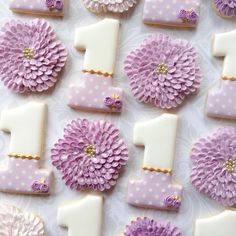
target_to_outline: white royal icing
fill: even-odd
[[[216,34],[214,38],[213,51],[214,56],[221,57],[225,57],[224,60],[224,62],[222,76],[226,78],[231,78],[236,77],[236,68],[235,64],[236,58],[236,44],[235,46],[236,38],[236,30],[229,32],[220,34]]]
[[[97,23],[89,26],[78,28],[75,35],[75,43],[74,41],[75,47],[79,50],[86,50],[84,64],[84,70],[92,70],[104,72],[109,73],[114,73],[118,40],[119,34],[119,21],[114,19],[105,19]]]
[[[175,144],[177,128],[177,121],[178,119],[176,115],[168,114],[164,114],[159,117],[146,122],[137,123],[134,128],[134,143],[137,145],[145,145],[144,161],[143,165],[146,167],[161,168],[168,169],[172,169],[173,165],[174,158],[175,152]]]
[[[44,137],[44,129],[45,121],[46,105],[42,103],[32,102],[25,105],[14,109],[2,111],[0,121],[0,130],[11,133],[10,146],[9,148],[10,154],[25,155],[29,155],[41,157],[43,145]]]
[[[222,235],[229,236],[235,236],[236,234],[236,211],[232,210],[227,210],[222,213],[212,217],[204,219],[200,219],[196,221],[195,232],[194,236],[224,236]]]
[[[59,207],[58,212],[58,224],[64,227],[68,227],[68,236],[99,236],[101,235],[103,208],[103,197],[96,195],[87,195],[84,199],[70,203],[70,204]]]

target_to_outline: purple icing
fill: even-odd
[[[147,38],[141,45],[141,46],[131,52],[127,57],[125,61],[125,71],[130,81],[131,89],[136,99],[140,102],[147,103],[151,103],[158,107],[165,109],[169,109],[177,107],[181,104],[188,95],[196,93],[196,92],[200,86],[202,75],[197,60],[197,54],[195,49],[188,41],[179,39],[172,40],[171,38],[163,34],[155,34]]]
[[[179,229],[178,228],[167,221],[157,221],[153,219],[147,218],[149,217],[139,218],[139,217],[134,221],[132,221],[130,225],[127,225],[124,234],[124,236],[180,236],[182,235]]]
[[[230,207],[236,205],[236,197],[235,199],[236,188],[236,129],[232,127],[219,128],[213,135],[203,138],[202,138],[194,144],[191,154],[193,165],[191,176],[192,183],[197,189],[200,192],[215,200],[225,206]]]
[[[0,78],[9,89],[17,93],[34,92],[43,92],[54,86],[58,79],[58,75],[59,73],[65,65],[67,58],[67,54],[66,49],[61,42],[56,39],[56,35],[49,23],[42,19],[36,19],[28,23],[25,23],[18,20],[12,20],[5,24],[1,30],[0,41]],[[6,51],[9,53],[2,53]]]
[[[58,140],[51,152],[52,163],[57,169],[61,171],[63,175],[63,179],[68,186],[79,191],[89,189],[100,191],[103,191],[112,188],[116,183],[122,167],[126,165],[128,158],[128,149],[123,139],[120,139],[119,135],[119,131],[113,124],[103,121],[89,121],[85,119],[77,119],[68,124],[64,131],[64,136]]]
[[[40,190],[41,193],[48,193],[49,192],[49,188],[48,184],[45,184],[45,183],[41,185]]]
[[[35,183],[34,181],[31,187],[34,192],[40,191],[41,183],[39,181],[35,181]]]
[[[196,24],[198,20],[199,17],[195,10],[191,9],[189,10],[181,9],[180,13],[179,14],[179,18],[185,23]]]
[[[214,0],[214,3],[216,8],[220,13],[221,14],[224,16],[228,17],[232,17],[236,16],[236,0]]]
[[[114,99],[110,97],[106,97],[104,101],[104,104],[109,107],[112,107],[114,104]]]
[[[57,10],[62,10],[64,6],[63,2],[60,0],[56,0],[55,3],[55,5],[54,5]]]
[[[54,7],[54,4],[55,0],[46,0],[46,6],[49,8]]]
[[[107,97],[104,99],[104,105],[110,108],[111,109],[117,110],[117,111],[122,109],[123,102],[122,104],[122,102],[119,98]]]
[[[166,197],[166,198],[164,202],[165,206],[168,208],[177,209],[175,210],[179,209],[180,205],[181,207],[181,201],[178,197],[174,196],[170,196]]]

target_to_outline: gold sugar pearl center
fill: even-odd
[[[33,49],[31,48],[24,48],[23,53],[24,57],[28,59],[31,59],[34,55]]]
[[[93,145],[88,145],[85,149],[84,151],[87,156],[90,157],[94,157],[96,154],[96,147]]]
[[[166,64],[162,63],[157,65],[157,70],[156,68],[157,74],[161,75],[159,74],[166,75],[168,72],[168,66]]]
[[[234,172],[236,167],[236,161],[231,159],[227,160],[224,164],[224,167],[230,172]]]

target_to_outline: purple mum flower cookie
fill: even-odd
[[[132,221],[130,225],[127,225],[124,234],[124,236],[172,236],[182,236],[180,230],[169,222],[165,221],[156,221],[147,217],[143,217],[145,218],[138,218],[134,221]]]
[[[197,62],[197,54],[195,49],[188,41],[179,39],[172,40],[169,36],[161,34],[159,35],[153,35],[147,38],[141,45],[141,46],[131,52],[127,57],[125,61],[125,71],[130,81],[131,89],[134,96],[139,102],[155,104],[154,105],[163,109],[168,109],[175,108],[182,104],[186,97],[191,94],[195,94],[200,86],[200,83],[202,79],[202,75]]]
[[[232,127],[228,127],[219,129],[212,135],[201,139],[195,143],[192,149],[191,157],[193,165],[191,176],[192,183],[197,189],[201,193],[205,194],[209,197],[215,200],[223,205],[228,207],[236,205],[236,200],[235,196],[236,188],[236,129]]]
[[[71,188],[79,191],[87,189],[91,189],[99,191],[107,190],[113,187],[116,183],[122,167],[126,165],[128,158],[128,150],[127,146],[123,140],[119,138],[119,130],[114,125],[104,121],[89,121],[85,119],[78,119],[73,121],[65,128],[64,135],[54,146],[51,152],[52,163],[56,168],[62,172],[63,177],[62,177],[66,184]]]
[[[236,15],[236,0],[213,0],[213,3],[216,9],[219,13],[221,16],[226,17],[235,17]]]
[[[59,73],[65,65],[67,58],[67,52],[64,46],[60,41],[56,39],[56,35],[49,23],[42,19],[36,19],[29,23],[24,23],[20,21],[13,20],[5,24],[0,35],[0,78],[4,83],[5,86],[14,92],[18,93],[33,92],[43,92],[54,86],[58,79]]]

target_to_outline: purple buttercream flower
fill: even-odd
[[[214,4],[216,8],[219,12],[221,14],[224,16],[229,17],[235,17],[236,15],[236,1],[234,0],[214,0]]]
[[[42,193],[48,193],[49,191],[49,185],[45,183],[43,184],[41,184],[40,191]]]
[[[46,6],[49,8],[54,7],[54,4],[55,0],[46,0]]]
[[[202,75],[199,67],[197,63],[197,55],[196,51],[188,41],[179,39],[173,40],[165,35],[162,34],[158,35],[153,35],[147,38],[140,47],[131,52],[127,57],[125,61],[125,71],[130,81],[132,91],[135,97],[139,102],[148,103],[152,103],[158,107],[165,109],[170,109],[179,106],[187,96],[196,92],[200,86]]]
[[[174,196],[170,196],[166,197],[166,198],[164,202],[165,206],[168,208],[177,209],[175,210],[179,209],[180,205],[181,207],[181,201],[178,197]]]
[[[34,192],[40,191],[41,183],[38,181],[34,181],[32,185],[31,184],[31,188],[33,191]]]
[[[209,197],[217,201],[223,205],[228,207],[236,205],[236,200],[235,196],[236,190],[236,129],[232,127],[219,128],[212,136],[202,138],[197,142],[195,143],[192,149],[191,156],[192,161],[193,165],[191,176],[192,183],[200,192],[205,194]]]
[[[138,218],[134,221],[132,221],[130,225],[127,225],[124,234],[124,236],[172,236],[180,236],[182,235],[179,229],[167,221],[156,221],[152,219],[145,217],[143,218]]]
[[[62,10],[64,6],[64,3],[60,0],[56,0],[54,6],[57,10]]]
[[[187,17],[187,11],[185,9],[181,9],[179,13],[179,18],[183,19]]]
[[[121,109],[123,104],[121,100],[119,100],[119,99],[115,101],[114,108],[119,110],[120,109]]]
[[[36,19],[29,23],[23,23],[20,21],[13,20],[5,24],[5,25],[2,29],[2,33],[0,36],[0,78],[9,89],[18,93],[31,92],[42,92],[54,86],[58,79],[58,75],[64,66],[67,59],[67,53],[65,48],[60,41],[56,40],[56,35],[48,22],[42,19]]]
[[[104,100],[104,102],[105,106],[112,107],[113,107],[115,100],[111,97],[106,97]]]
[[[128,158],[128,150],[127,146],[123,140],[119,138],[119,130],[113,125],[104,121],[95,121],[91,122],[85,119],[79,119],[72,121],[65,129],[63,138],[58,140],[51,152],[52,163],[57,169],[61,171],[63,175],[63,179],[68,186],[79,191],[87,189],[92,189],[102,191],[109,189],[115,185],[122,167],[126,165]]]

